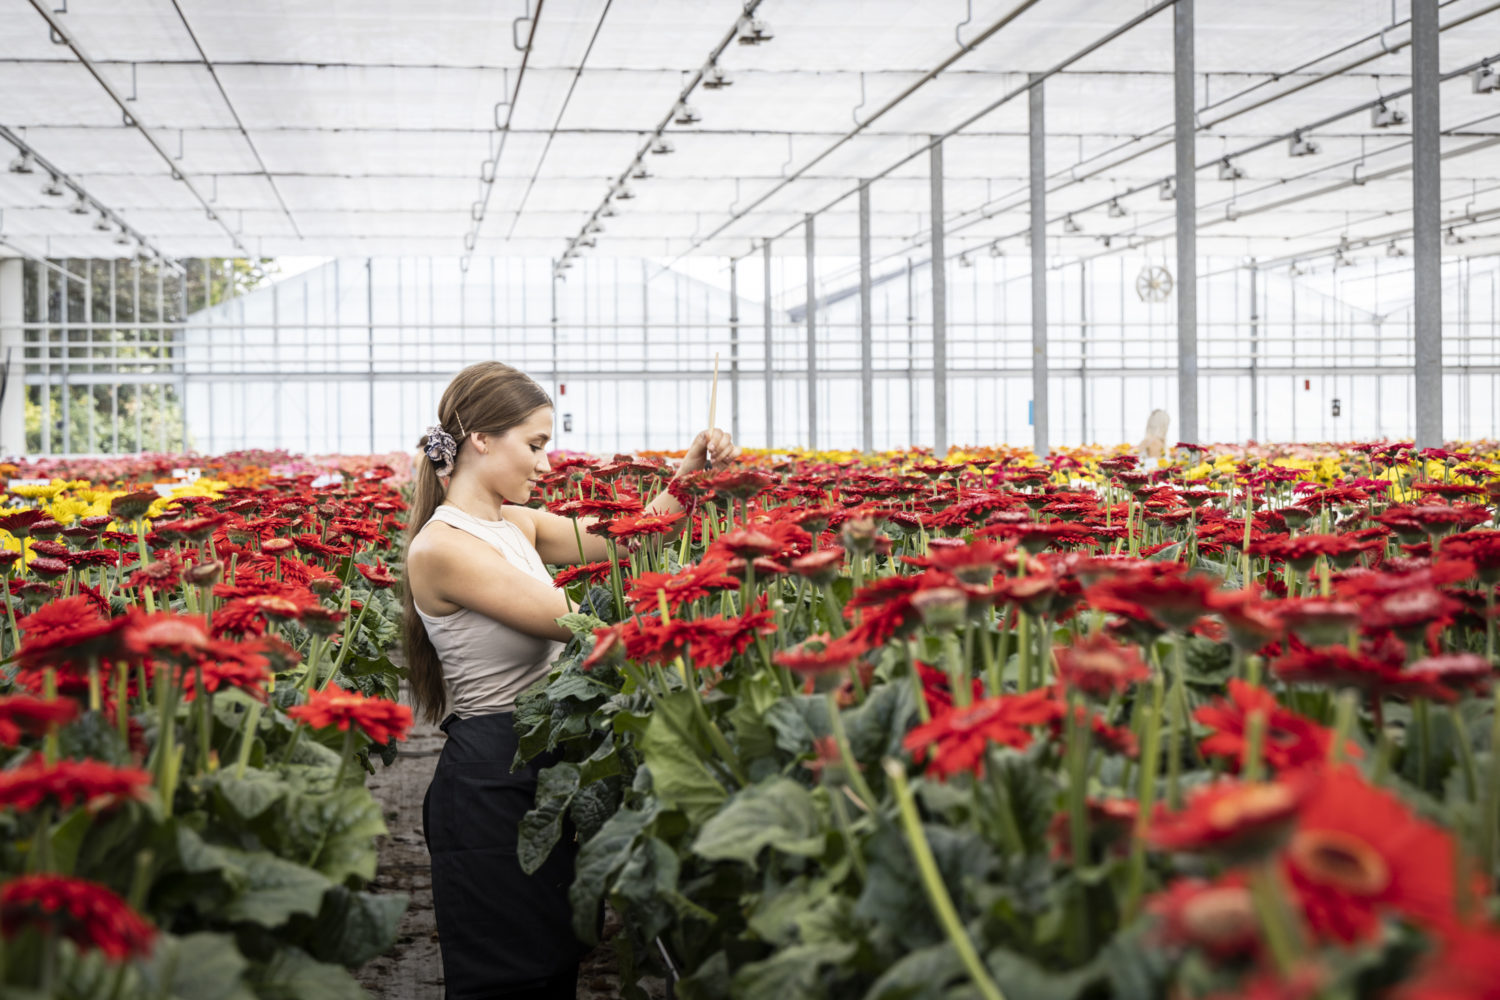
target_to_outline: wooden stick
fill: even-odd
[[[708,420],[708,427],[711,431],[715,424],[716,405],[717,393],[717,377],[719,361],[719,352],[716,352],[714,358],[713,379],[712,377],[710,406]]]

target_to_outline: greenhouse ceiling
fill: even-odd
[[[868,180],[874,257],[920,253],[932,226],[931,143],[941,136],[946,253],[1023,253],[1027,217],[1029,80],[1040,73],[1044,99],[1049,251],[1068,260],[1161,245],[1172,239],[1173,20],[1170,3],[1115,0],[436,0],[261,0],[5,0],[0,12],[0,198],[0,254],[106,258],[146,250],[170,256],[558,256],[575,244],[586,253],[676,260],[686,255],[746,256],[774,237],[773,253],[803,254],[803,219],[814,212],[819,255],[857,253],[859,184]],[[1197,0],[1195,16],[1199,253],[1280,261],[1348,246],[1396,255],[1410,250],[1410,36],[1406,0]],[[1447,255],[1500,252],[1500,86],[1500,1],[1452,0],[1441,5],[1442,212]]]

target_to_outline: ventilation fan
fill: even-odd
[[[1142,268],[1135,281],[1135,290],[1140,300],[1149,303],[1164,303],[1170,296],[1174,286],[1173,277],[1166,267],[1158,265],[1147,265]]]

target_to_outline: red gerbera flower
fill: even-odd
[[[17,746],[23,734],[35,736],[42,735],[51,727],[65,725],[73,720],[79,713],[79,703],[70,699],[44,699],[22,694],[0,696],[0,744],[9,747]]]
[[[397,581],[388,566],[380,563],[370,564],[356,563],[354,568],[376,589],[387,589],[395,586]]]
[[[98,950],[114,962],[150,955],[156,931],[120,897],[106,887],[90,881],[52,874],[20,876],[0,887],[0,925],[6,937],[12,937],[27,925],[49,928],[72,941],[82,950]]]
[[[693,666],[699,669],[715,669],[723,666],[735,655],[743,652],[755,641],[757,636],[773,634],[776,630],[773,620],[774,614],[771,610],[760,610],[741,616],[715,616],[698,619],[693,622],[694,632],[689,645]]]
[[[948,674],[922,661],[914,662],[931,715],[936,716],[954,708],[951,680]],[[972,678],[971,683],[971,703],[981,700],[983,696],[983,685],[979,678]]]
[[[115,647],[116,634],[124,625],[123,619],[108,619],[102,615],[91,597],[85,594],[76,595],[50,602],[17,622],[22,634],[22,643],[16,654],[17,661],[24,665],[61,665],[82,662],[91,656],[103,656]]]
[[[26,811],[47,803],[64,809],[80,802],[103,807],[116,800],[138,798],[151,781],[150,773],[132,768],[119,768],[94,760],[60,760],[50,765],[39,757],[30,757],[18,767],[0,772],[0,805]]]
[[[586,579],[591,582],[599,582],[608,579],[612,565],[609,560],[573,565],[560,570],[553,576],[553,585],[558,588],[566,587],[581,579]]]
[[[1260,924],[1249,888],[1244,877],[1237,873],[1231,873],[1212,883],[1197,879],[1176,879],[1165,891],[1148,900],[1147,911],[1161,919],[1161,934],[1165,944],[1174,946],[1199,948],[1217,960],[1232,960],[1255,955],[1260,949]]]
[[[1327,760],[1332,731],[1281,706],[1267,689],[1253,686],[1237,678],[1228,681],[1229,698],[1198,708],[1193,716],[1196,721],[1217,731],[1199,743],[1203,754],[1226,758],[1231,768],[1238,771],[1247,747],[1249,720],[1253,713],[1261,713],[1264,719],[1262,748],[1263,760],[1278,771],[1292,769]],[[1357,749],[1350,745],[1346,752],[1356,753]]]
[[[1353,767],[1341,766],[1330,770],[1304,805],[1284,854],[1284,866],[1311,928],[1322,937],[1347,942],[1372,938],[1378,931],[1381,911],[1395,911],[1428,925],[1450,927],[1457,919],[1454,843],[1449,833],[1419,818],[1394,794],[1367,784]],[[1471,870],[1463,877],[1475,880],[1470,890],[1474,898],[1481,898],[1485,887]]]
[[[647,573],[639,575],[633,582],[628,594],[636,611],[648,611],[659,607],[658,591],[665,591],[668,606],[674,611],[684,603],[706,597],[715,589],[738,588],[739,582],[727,573],[727,563],[717,560],[706,560],[675,573]]]
[[[776,653],[772,656],[775,663],[801,674],[812,675],[840,671],[857,662],[869,649],[868,645],[852,633],[835,639],[823,633],[810,636],[799,645]]]
[[[1215,589],[1215,581],[1207,576],[1187,574],[1176,570],[1162,571],[1154,570],[1126,572],[1100,581],[1086,591],[1085,596],[1091,604],[1099,605],[1101,598],[1114,604],[1106,609],[1116,613],[1129,614],[1124,609],[1131,606],[1142,608],[1153,623],[1164,629],[1186,631],[1201,617],[1210,611],[1209,596]]]
[[[1251,856],[1263,853],[1283,838],[1307,798],[1312,784],[1300,774],[1289,780],[1284,778],[1273,782],[1245,783],[1226,779],[1202,787],[1191,797],[1183,810],[1172,814],[1159,805],[1148,832],[1148,840],[1159,850],[1199,852],[1204,851],[1222,852],[1234,857]]]
[[[1049,691],[1042,689],[1018,695],[999,695],[976,703],[968,708],[950,711],[912,729],[904,738],[903,745],[917,757],[928,760],[929,771],[941,777],[947,777],[962,771],[982,774],[985,750],[993,743],[1024,750],[1032,741],[1031,727],[1049,722],[1058,713]]]
[[[667,514],[643,514],[631,517],[621,517],[610,522],[608,526],[609,533],[619,539],[631,539],[642,538],[653,535],[663,535],[671,533],[682,518],[686,516],[685,511]]]
[[[183,663],[192,661],[205,652],[209,644],[209,637],[200,618],[164,612],[149,615],[142,612],[135,612],[130,615],[122,636],[122,644],[125,651],[138,656]]]
[[[286,709],[288,715],[318,729],[335,726],[342,731],[350,731],[351,726],[359,728],[375,743],[384,744],[395,740],[404,740],[412,723],[412,712],[410,707],[380,697],[367,697],[359,693],[332,686],[324,690],[312,692],[306,703]]]
[[[1107,698],[1113,694],[1127,690],[1132,684],[1148,679],[1151,675],[1150,670],[1133,647],[1122,646],[1101,635],[1096,635],[1055,650],[1059,677],[1066,685],[1096,697]]]

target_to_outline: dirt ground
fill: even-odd
[[[431,893],[429,858],[421,832],[421,806],[445,737],[435,726],[419,725],[412,730],[395,763],[388,769],[378,765],[368,784],[381,807],[390,833],[380,842],[377,878],[368,886],[371,892],[406,892],[411,900],[392,949],[359,969],[356,977],[375,1000],[443,1000],[443,976]],[[605,1000],[619,995],[617,966],[608,940],[620,929],[616,914],[608,912],[603,943],[586,958],[579,976],[578,1000]],[[665,985],[658,980],[641,983],[653,997],[667,997]]]

